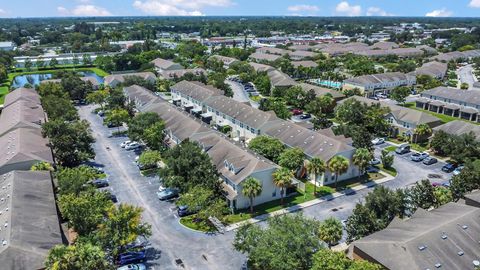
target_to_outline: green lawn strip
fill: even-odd
[[[395,146],[387,146],[389,147],[385,147],[384,149],[390,152],[394,152],[395,151],[397,147]]]
[[[1,86],[0,87],[0,104],[3,104],[4,102],[5,97],[6,95],[9,91],[9,90],[8,86],[3,85]]]
[[[475,124],[480,125],[480,123],[478,123],[470,121],[460,118],[447,115],[433,112],[419,108],[416,107],[415,102],[408,102],[404,104],[404,108],[405,107],[413,109],[427,113],[436,117],[440,119],[442,122],[447,123],[455,120],[459,120]]]
[[[384,175],[377,173],[372,173],[362,176],[349,179],[338,183],[337,189],[334,188],[334,184],[323,186],[316,189],[317,193],[315,197],[313,194],[314,185],[309,182],[304,182],[306,191],[297,190],[297,194],[284,198],[284,204],[282,207],[280,199],[255,206],[253,214],[251,213],[249,209],[241,209],[238,213],[225,216],[222,220],[228,224],[232,224],[252,218],[256,216],[269,213],[309,201],[314,199],[333,194],[337,191],[342,191],[360,185],[365,184],[373,180],[384,178]]]
[[[197,222],[195,219],[195,215],[191,215],[189,216],[180,218],[180,223],[186,227],[195,230],[203,232],[212,232],[216,231],[216,228],[207,221],[202,220]]]
[[[379,166],[381,170],[386,172],[387,173],[388,173],[393,176],[396,176],[397,174],[397,173],[396,169],[392,167],[393,168],[386,168],[382,165],[384,164],[380,164]]]

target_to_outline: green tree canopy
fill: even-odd
[[[261,135],[254,138],[249,142],[248,147],[257,153],[273,161],[277,162],[280,154],[284,151],[285,147],[281,141],[275,138],[263,135]]]
[[[303,164],[305,159],[305,154],[304,154],[302,149],[297,147],[293,148],[289,148],[283,151],[280,155],[278,160],[278,164],[283,167],[287,168],[292,171],[294,172],[300,168]]]
[[[319,228],[318,234],[320,239],[324,242],[330,247],[337,243],[341,240],[343,233],[343,227],[341,222],[337,219],[333,217],[330,217],[321,222]]]
[[[110,269],[112,266],[108,260],[103,250],[99,247],[87,242],[80,242],[70,246],[58,245],[51,249],[45,261],[45,266],[47,270],[87,270]]]

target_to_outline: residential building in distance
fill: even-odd
[[[290,58],[291,59],[295,61],[298,61],[306,59],[310,59],[314,58],[317,54],[313,52],[309,51],[305,51],[297,50],[299,51],[288,52],[287,54]]]
[[[161,58],[156,58],[149,63],[152,63],[154,66],[155,70],[159,73],[166,71],[177,70],[183,69],[184,68],[181,64],[177,63],[174,62],[170,60],[166,60]]]
[[[283,56],[276,54],[269,54],[265,53],[255,52],[256,53],[252,53],[249,57],[250,60],[253,60],[257,62],[273,62]]]
[[[94,90],[98,90],[100,88],[100,84],[102,84],[94,77],[90,76],[86,76],[84,77],[80,77],[81,80],[85,82],[90,83],[92,87]],[[49,83],[61,83],[61,79],[46,79],[48,80],[44,80],[40,81],[40,84]]]
[[[471,133],[475,136],[478,141],[480,141],[480,125],[473,124],[465,121],[458,120],[454,120],[454,121],[449,122],[434,128],[433,127],[433,132],[435,133],[441,131],[451,135],[455,135],[459,136],[463,134],[467,134]]]
[[[125,87],[123,88],[123,92],[125,96],[127,99],[127,103],[133,102],[135,105],[135,109],[139,111],[143,111],[143,108],[147,107],[155,103],[158,99],[158,98],[152,91],[145,88],[141,86],[135,85],[131,85],[133,86]]]
[[[432,128],[436,127],[442,124],[440,119],[425,112],[389,103],[389,102],[378,101],[363,97],[357,96],[352,97],[339,101],[339,105],[350,99],[355,99],[361,102],[365,103],[369,105],[378,104],[383,107],[388,107],[390,111],[385,117],[392,125],[396,130],[394,132],[398,134],[403,133],[408,135],[412,135],[416,127],[421,124],[426,124]]]
[[[214,59],[223,63],[224,64],[224,68],[228,69],[229,68],[231,64],[238,62],[239,62],[239,60],[235,58],[218,55],[213,55],[208,58],[210,59]]]
[[[414,75],[397,72],[388,72],[390,73],[385,73],[366,75],[356,77],[344,80],[343,85],[343,90],[349,90],[357,88],[366,96],[372,96],[378,93],[387,93],[391,90],[397,87],[402,86],[411,87],[416,84],[416,78]]]
[[[392,55],[398,56],[399,58],[418,57],[424,55],[425,53],[423,50],[415,48],[396,48],[394,49],[375,49],[359,51],[354,51],[353,54],[360,55],[373,58],[383,57],[387,56]]]
[[[379,264],[386,269],[392,270],[409,269],[474,269],[480,257],[480,250],[478,246],[478,240],[475,236],[480,235],[480,208],[451,202],[436,209],[428,211],[419,208],[409,219],[403,220],[396,218],[384,229],[354,242],[349,246],[349,256],[354,259],[366,260]]]
[[[0,230],[0,238],[2,241],[2,246],[0,249],[0,260],[2,263],[2,269],[45,269],[44,262],[50,249],[57,245],[62,244],[62,233],[58,217],[50,172],[46,171],[12,171],[0,176],[0,181],[2,188],[2,199],[0,205],[0,222],[2,225],[2,230]]]
[[[341,99],[345,98],[345,96],[342,92],[331,89],[318,86],[306,83],[301,83],[297,85],[307,92],[311,90],[315,91],[316,96],[330,95],[337,101],[341,100]]]
[[[270,80],[272,88],[280,88],[284,89],[297,85],[297,82],[288,75],[276,69],[270,71],[269,70],[267,74]]]
[[[393,42],[383,41],[382,41],[374,43],[371,47],[370,45],[370,49],[375,50],[386,50],[399,48],[399,46],[397,43]],[[386,33],[387,36],[388,34],[388,39],[390,38],[390,34]]]
[[[291,64],[296,68],[302,67],[307,68],[314,68],[318,66],[319,65],[315,62],[310,60],[304,60],[302,61],[291,61]]]
[[[427,75],[439,80],[443,80],[446,75],[448,69],[448,65],[445,63],[440,62],[436,61],[431,61],[433,62],[428,62],[424,64],[419,68],[418,68],[413,72],[417,75]]]
[[[112,56],[117,53],[105,53],[87,52],[82,53],[64,53],[60,54],[52,53],[47,53],[42,55],[36,56],[20,56],[14,57],[15,68],[25,68],[25,63],[29,61],[35,66],[38,61],[42,61],[46,65],[50,65],[51,59],[56,59],[58,65],[67,65],[72,64],[76,61],[78,61],[78,64],[84,64],[84,59],[87,58],[93,63],[94,60],[100,56]]]
[[[283,49],[272,47],[260,47],[262,48],[257,48],[255,52],[257,53],[268,54],[273,54],[282,56],[291,53],[291,51]]]
[[[152,83],[155,83],[157,78],[155,74],[151,72],[138,72],[136,73],[129,73],[119,74],[109,75],[104,78],[104,83],[106,86],[115,87],[120,84],[124,82],[126,77],[132,76],[136,76],[141,78]]]
[[[272,70],[275,70],[275,68],[271,66],[254,62],[249,62],[248,64],[253,67],[256,72],[268,72]]]
[[[191,74],[196,76],[205,75],[208,73],[202,68],[194,68],[192,69],[188,69],[168,70],[164,71],[160,73],[159,74],[159,78],[167,80],[172,80],[180,78],[186,75],[187,74]]]
[[[468,50],[470,51],[459,52],[461,51],[456,51],[445,53],[441,53],[435,56],[432,56],[430,59],[439,61],[444,62],[456,61],[463,60],[468,60],[476,57],[480,57],[480,50]]]
[[[480,122],[479,112],[480,108],[480,91],[472,90],[463,90],[441,86],[436,88],[424,91],[420,94],[420,98],[416,99],[416,107],[435,112],[475,122]]]
[[[0,50],[7,51],[11,51],[15,48],[15,44],[11,41],[0,41]]]

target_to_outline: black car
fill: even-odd
[[[302,114],[299,118],[303,120],[311,118],[311,114]]]
[[[108,180],[104,179],[97,179],[92,181],[92,185],[96,187],[97,188],[101,188],[110,186],[109,185]]]
[[[190,215],[195,214],[196,211],[190,211],[188,208],[188,206],[179,206],[177,212],[180,218],[181,217],[182,217]]]
[[[104,191],[106,195],[113,203],[117,203],[118,201],[117,197],[109,190],[104,190]]]
[[[427,165],[431,165],[436,163],[439,161],[435,158],[431,157],[428,157],[423,160],[423,164]]]
[[[457,168],[457,165],[452,163],[448,163],[446,164],[442,167],[442,171],[449,173],[453,171]]]

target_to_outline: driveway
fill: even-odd
[[[476,80],[473,73],[474,70],[472,64],[468,64],[468,65],[461,67],[456,71],[456,73],[459,78],[460,83],[466,83],[469,85],[469,89],[472,89],[473,84],[477,81]]]
[[[231,88],[234,94],[233,99],[240,102],[244,103],[245,102],[249,102],[252,107],[256,108],[260,107],[258,103],[253,101],[249,98],[247,93],[244,90],[244,88],[242,84],[228,80],[225,80],[225,83],[229,85]]]
[[[150,259],[147,264],[151,269],[239,269],[245,258],[243,255],[233,250],[232,243],[235,232],[229,232],[223,235],[209,235],[192,231],[180,225],[176,212],[174,203],[158,201],[156,194],[159,184],[158,176],[146,177],[141,175],[135,163],[136,153],[122,149],[119,145],[127,137],[117,137],[109,138],[111,132],[117,130],[103,127],[101,118],[91,112],[94,107],[90,106],[83,106],[78,109],[81,118],[89,121],[96,141],[94,148],[96,155],[94,162],[103,167],[110,181],[110,186],[119,201],[139,206],[144,209],[143,220],[152,225],[152,235],[149,240],[152,246],[148,251]],[[179,258],[185,266],[179,266],[176,262]]]

